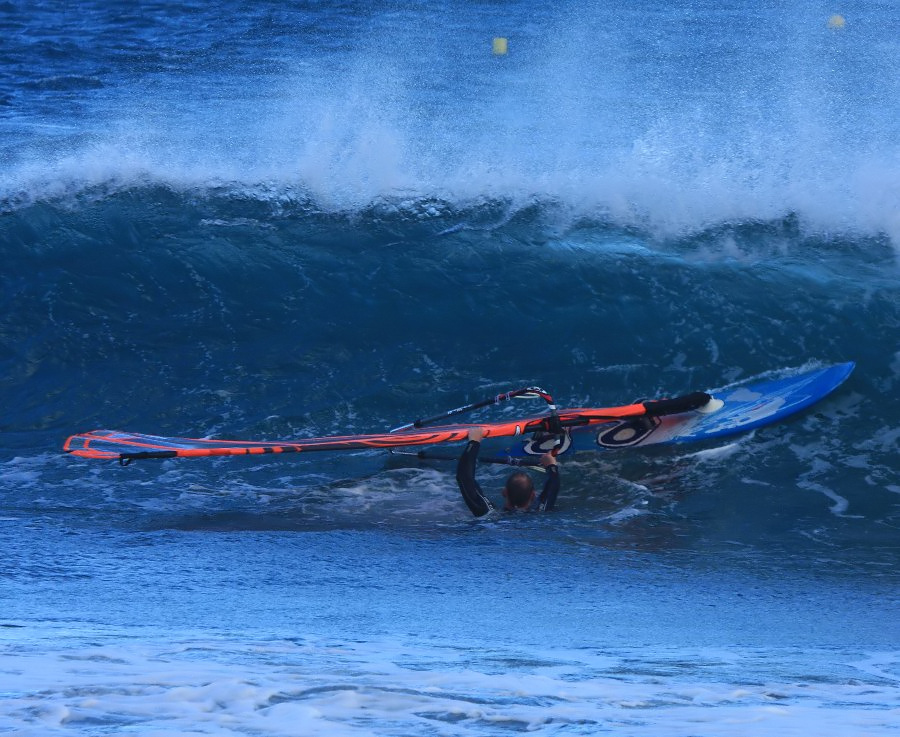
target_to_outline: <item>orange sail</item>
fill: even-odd
[[[168,437],[111,430],[96,430],[68,437],[64,445],[64,451],[79,457],[99,459],[133,460],[147,458],[204,457],[290,453],[331,450],[380,449],[414,446],[422,446],[465,441],[470,427],[482,427],[486,437],[508,437],[551,430],[551,416],[543,415],[513,421],[446,425],[429,428],[403,430],[399,432],[310,438],[286,441],[237,441]],[[559,424],[563,427],[584,426],[623,418],[647,415],[651,402],[608,408],[563,410],[558,413]]]

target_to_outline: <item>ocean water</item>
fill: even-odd
[[[595,2],[179,3],[0,2],[0,733],[14,735],[626,735],[664,737],[900,734],[900,11],[893,2]],[[858,369],[834,395],[792,420],[717,444],[577,455],[564,463],[557,512],[473,520],[457,493],[452,465],[370,453],[115,464],[67,458],[60,447],[71,433],[100,427],[200,437],[274,439],[381,430],[522,385],[540,384],[566,406],[601,406],[709,389],[850,359]],[[498,498],[504,469],[482,468],[481,481]],[[508,54],[492,55],[493,37],[508,38]],[[486,420],[521,406],[481,411]]]

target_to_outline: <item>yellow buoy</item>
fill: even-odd
[[[834,14],[829,18],[828,23],[828,27],[832,29],[837,30],[843,29],[846,23],[845,19],[842,15],[838,14]]]
[[[492,45],[493,55],[506,55],[508,50],[508,45],[507,38],[503,37],[494,37]]]

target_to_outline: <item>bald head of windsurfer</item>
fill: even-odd
[[[557,460],[552,454],[546,453],[540,457],[540,463],[546,470],[548,476],[543,489],[537,500],[533,481],[528,473],[521,471],[513,472],[507,479],[502,492],[504,499],[504,511],[550,511],[554,507],[559,488],[560,479]],[[468,430],[468,443],[459,460],[457,467],[457,481],[464,500],[472,513],[476,516],[483,516],[494,508],[483,492],[474,475],[477,458],[484,432],[479,426]]]

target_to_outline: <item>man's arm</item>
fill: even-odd
[[[549,453],[543,455],[540,460],[541,465],[545,467],[547,474],[547,479],[536,506],[537,511],[550,511],[554,508],[560,486],[560,476],[557,462],[555,457]]]
[[[479,428],[474,428],[469,431],[468,436],[469,441],[458,462],[457,469],[457,481],[464,500],[473,515],[477,517],[483,516],[493,509],[491,503],[484,495],[479,485],[475,479],[475,468],[483,431]]]

